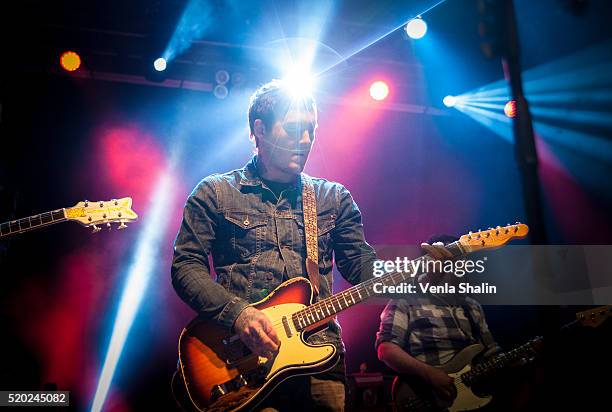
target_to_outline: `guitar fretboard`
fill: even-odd
[[[372,278],[311,305],[306,308],[294,313],[292,316],[293,323],[298,331],[304,330],[316,324],[328,321],[338,313],[371,297],[378,294],[374,291],[374,283],[380,283],[385,286],[398,286],[403,282],[414,281],[415,277],[414,269],[417,267],[416,262],[431,259],[429,256],[425,255],[413,260],[414,264],[408,264],[406,270],[399,272],[393,272],[387,273],[379,277]],[[463,255],[464,251],[458,242],[454,242],[445,246],[455,257]]]
[[[61,222],[66,220],[65,209],[64,208],[12,221],[7,222],[0,224],[0,238],[10,236],[53,224]]]
[[[542,339],[540,338],[528,342],[510,351],[502,353],[480,363],[467,372],[461,375],[461,380],[468,385],[484,377],[492,374],[525,357],[531,357],[536,354],[538,350],[536,343]]]

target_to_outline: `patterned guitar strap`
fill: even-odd
[[[314,288],[315,297],[319,292],[318,248],[317,217],[316,201],[313,183],[309,176],[301,173],[302,189],[302,202],[304,221],[306,245],[306,267],[308,276]]]

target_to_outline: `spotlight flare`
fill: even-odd
[[[153,64],[155,70],[160,72],[165,70],[167,66],[167,60],[162,57],[160,57],[156,59]]]
[[[381,101],[385,99],[388,96],[389,92],[389,88],[387,84],[383,81],[375,81],[370,87],[370,95],[374,100]]]
[[[294,98],[298,99],[311,94],[314,87],[315,80],[313,75],[307,71],[299,68],[294,66],[282,80],[286,87]]]
[[[76,71],[81,65],[81,58],[76,52],[72,51],[65,51],[60,57],[60,64],[63,69],[69,72]]]
[[[405,28],[406,32],[410,38],[415,39],[419,39],[425,36],[427,29],[427,24],[422,18],[418,17],[418,18],[413,19],[408,22]]]
[[[509,100],[504,107],[504,112],[507,117],[512,118],[516,117],[517,111],[516,105],[516,101],[514,100]]]
[[[445,106],[450,108],[455,106],[457,102],[457,98],[455,96],[449,95],[445,97],[444,96],[443,103]]]

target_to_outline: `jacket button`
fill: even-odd
[[[243,222],[244,226],[249,226],[250,222],[248,219],[245,219]]]

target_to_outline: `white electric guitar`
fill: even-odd
[[[400,375],[393,381],[393,403],[395,412],[424,412],[445,411],[454,412],[475,410],[483,407],[491,402],[492,396],[487,393],[482,393],[476,389],[480,384],[497,376],[505,370],[518,364],[522,365],[534,361],[541,352],[543,337],[537,337],[510,351],[496,355],[480,363],[473,365],[472,360],[485,350],[484,345],[474,344],[463,349],[448,362],[438,367],[453,378],[457,391],[457,397],[451,402],[446,402],[436,397],[428,384],[415,376]],[[576,320],[562,327],[561,330],[567,330],[577,326],[597,327],[608,317],[612,316],[612,305],[608,305],[576,313]]]

